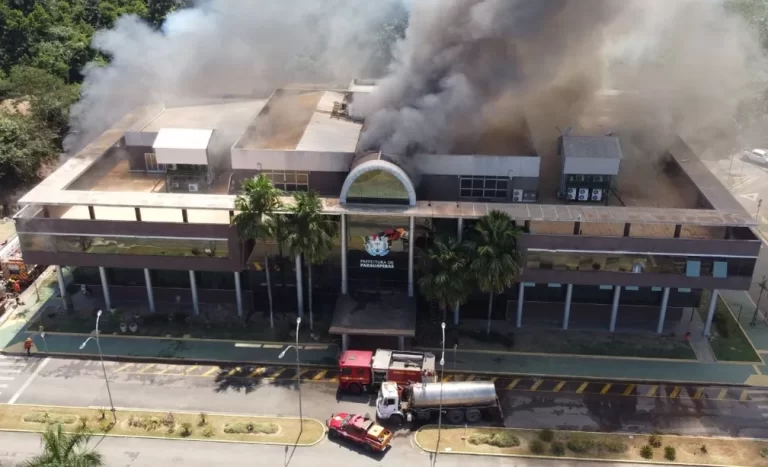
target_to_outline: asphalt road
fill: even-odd
[[[382,456],[376,455],[372,456],[340,444],[326,440],[311,448],[295,448],[290,447],[236,444],[221,444],[193,441],[175,441],[109,437],[93,439],[93,444],[98,443],[97,449],[105,458],[105,465],[112,467],[165,466],[206,467],[224,465],[228,467],[253,466],[336,467],[340,465],[369,466],[391,466],[428,467],[433,465],[431,455],[409,445],[409,439],[396,439],[392,448]],[[517,458],[471,457],[445,454],[438,456],[434,465],[441,467],[461,467],[470,463],[474,467],[586,467],[592,463],[560,460],[552,461]],[[0,437],[0,467],[10,467],[18,464],[39,452],[39,435],[23,433],[2,433]],[[632,467],[638,464],[600,463],[605,467],[618,466]]]
[[[761,437],[768,438],[768,394],[760,390],[744,391],[740,389],[688,387],[670,387],[642,384],[513,379],[496,381],[503,408],[505,425],[528,428],[550,428],[634,432],[660,431],[666,433]],[[106,362],[114,402],[117,407],[183,411],[286,415],[298,415],[298,384],[285,369],[275,380],[262,375],[277,374],[270,369],[235,369],[186,365],[140,365]],[[28,363],[17,377],[16,390],[0,393],[0,403],[78,406],[109,407],[100,361],[47,359],[37,363]],[[336,381],[325,379],[312,380],[305,377],[302,381],[302,406],[304,415],[324,420],[333,412],[342,411],[375,413],[373,396],[337,395]]]

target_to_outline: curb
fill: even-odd
[[[607,459],[583,457],[557,456],[524,454],[487,453],[455,450],[447,451],[438,451],[435,449],[425,449],[418,440],[417,434],[425,428],[430,427],[434,427],[436,425],[425,425],[417,431],[413,433],[413,440],[415,445],[424,452],[437,455],[448,454],[458,455],[477,456],[508,458],[520,458],[554,460],[583,462],[639,464],[654,465],[671,465],[697,467],[703,466],[708,467],[743,467],[733,464],[713,464],[691,463],[674,462],[666,461],[619,459]],[[677,437],[711,439],[723,439],[732,440],[735,438],[719,437],[692,437],[673,435],[662,435],[666,437]],[[572,431],[564,430],[556,430],[559,431],[567,431],[570,433],[580,433],[610,435],[617,435],[614,433],[603,433],[589,432],[576,430]],[[747,438],[736,438],[739,440],[765,442],[765,439]],[[515,430],[524,431],[541,431],[535,429],[515,428]],[[496,427],[472,427],[476,428],[507,429]],[[618,435],[631,436],[628,434],[623,434],[619,433]],[[649,435],[650,434],[643,434],[638,436]]]
[[[541,352],[500,351],[498,350],[483,350],[467,349],[461,351],[465,353],[499,355],[508,355],[513,356],[517,355],[524,356],[555,357],[559,358],[563,357],[567,358],[571,357],[576,358],[603,359],[614,360],[643,361],[670,362],[685,363],[701,363],[694,359],[663,358],[657,357],[640,357],[622,356],[602,355],[580,354],[551,353]],[[432,352],[442,352],[442,348],[422,347],[414,347],[414,349],[420,349]]]

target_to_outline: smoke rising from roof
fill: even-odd
[[[105,68],[93,64],[86,67],[81,99],[72,109],[72,132],[65,141],[65,150],[75,151],[104,131],[127,112],[142,104],[227,95],[248,95],[265,98],[276,87],[293,82],[346,84],[354,77],[383,75],[390,60],[390,45],[397,32],[396,22],[408,14],[401,0],[380,0],[372,3],[355,0],[271,0],[249,1],[203,0],[194,7],[171,13],[159,32],[135,16],[120,17],[112,29],[97,32],[91,45],[110,57],[110,63]]]
[[[704,140],[717,134],[713,130],[733,127],[733,117],[740,116],[764,87],[766,62],[756,38],[742,20],[727,12],[720,0],[420,0],[413,4],[405,39],[397,44],[394,66],[372,95],[354,100],[351,113],[367,118],[359,149],[380,149],[387,153],[408,154],[417,149],[442,153],[489,134],[528,132],[537,151],[551,150],[558,133],[555,128],[580,127],[592,132],[618,130],[622,134],[640,133],[662,151],[671,134]],[[608,87],[632,92],[608,99],[600,90]]]

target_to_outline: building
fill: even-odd
[[[160,302],[183,303],[199,314],[200,302],[236,302],[239,314],[265,309],[264,275],[261,263],[265,253],[277,255],[278,245],[257,245],[247,252],[230,221],[240,181],[262,172],[284,191],[315,190],[323,196],[325,213],[341,218],[342,233],[334,251],[315,275],[315,296],[320,312],[333,313],[332,333],[341,334],[345,347],[354,335],[398,337],[401,348],[415,333],[419,257],[435,235],[464,235],[476,219],[495,209],[509,214],[526,232],[521,240],[523,268],[519,283],[496,300],[493,319],[509,320],[521,328],[528,325],[568,326],[643,327],[661,333],[666,323],[679,322],[682,308],[698,306],[702,290],[748,290],[761,243],[751,230],[756,222],[702,164],[682,140],[661,160],[624,155],[618,137],[567,131],[553,139],[552,149],[538,154],[527,139],[525,124],[515,138],[482,137],[452,154],[386,154],[376,151],[358,151],[358,141],[366,123],[350,117],[346,109],[359,93],[372,91],[372,83],[354,82],[344,89],[292,88],[277,90],[268,100],[232,99],[136,109],[68,161],[20,200],[25,207],[15,218],[25,260],[34,263],[75,267],[75,282],[89,284],[109,308],[121,300],[142,300],[152,313]],[[278,257],[274,282],[277,289],[295,291],[295,261]],[[481,296],[455,312],[455,320],[485,316],[487,297]],[[706,322],[708,333],[714,311],[710,306]],[[61,266],[59,276],[66,304]]]

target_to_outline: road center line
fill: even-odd
[[[33,380],[50,361],[51,357],[46,357],[37,367],[32,374],[22,386],[13,396],[8,403],[10,405],[14,404],[24,391],[29,387]]]

